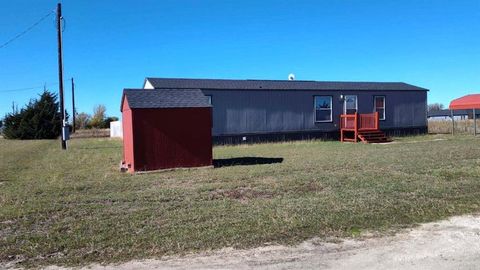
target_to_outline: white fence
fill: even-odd
[[[110,137],[113,138],[123,138],[123,131],[122,122],[120,121],[114,121],[110,122]]]

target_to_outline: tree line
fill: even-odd
[[[53,139],[60,136],[62,122],[57,95],[45,90],[37,99],[32,99],[25,107],[19,110],[15,108],[13,112],[7,114],[4,119],[0,122],[0,131],[6,139]],[[75,118],[75,129],[102,129],[110,127],[110,122],[119,120],[115,117],[107,116],[105,105],[96,105],[93,110],[93,114],[89,114],[84,112],[76,113]],[[445,106],[440,103],[433,103],[428,105],[428,112],[444,110]],[[65,111],[67,123],[69,116]]]
[[[118,117],[106,116],[106,107],[103,105],[96,105],[93,111],[93,115],[83,112],[76,114],[75,119],[75,129],[88,129],[97,128],[99,129],[110,128],[110,122],[119,120]]]
[[[440,111],[445,109],[445,106],[443,104],[439,103],[433,103],[428,105],[428,112],[431,112]]]
[[[7,113],[2,121],[0,121],[0,130],[3,136],[8,139],[54,139],[60,136],[62,122],[59,103],[57,95],[46,90],[36,99],[33,99],[24,107],[19,110],[15,109],[11,113]],[[118,117],[109,117],[106,113],[106,107],[103,105],[98,105],[94,107],[92,115],[82,112],[75,115],[75,129],[110,128],[110,121],[117,121]],[[70,116],[65,111],[67,124]]]

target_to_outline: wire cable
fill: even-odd
[[[14,37],[7,41],[1,45],[0,44],[0,49],[4,48],[5,47],[11,43],[24,35],[30,31],[34,28],[51,15],[55,13],[55,11],[52,11],[45,15],[29,27],[25,30],[21,32]]]
[[[25,91],[38,89],[42,89],[46,86],[41,85],[43,86],[32,87],[26,88],[13,89],[1,90],[0,93],[15,92]],[[50,84],[49,86],[56,85],[58,85],[58,83],[54,84]]]
[[[58,83],[51,83],[40,86],[32,87],[23,88],[13,89],[0,90],[0,93],[13,92],[25,91],[30,90],[41,89],[46,88],[60,84]],[[68,80],[63,80],[66,81]]]

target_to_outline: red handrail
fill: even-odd
[[[362,130],[376,130],[378,129],[378,125],[377,121],[378,117],[378,113],[376,111],[375,113],[365,114],[360,114],[359,117],[359,129]]]
[[[354,131],[354,136],[355,136],[354,140],[356,143],[359,131],[374,130],[379,130],[379,115],[377,111],[373,113],[365,114],[360,114],[356,113],[352,114],[344,114],[340,116],[341,141],[344,141],[344,131]]]
[[[357,122],[357,115],[356,113],[354,114],[348,114],[339,116],[341,117],[340,125],[342,129],[345,129],[354,130]]]

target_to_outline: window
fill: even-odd
[[[314,96],[315,117],[315,122],[332,122],[332,97],[330,96]]]
[[[385,120],[385,97],[383,96],[375,96],[374,99],[374,111],[379,113],[379,120]]]
[[[356,113],[358,108],[357,105],[357,96],[355,95],[346,95],[344,99],[344,114],[354,114]]]

